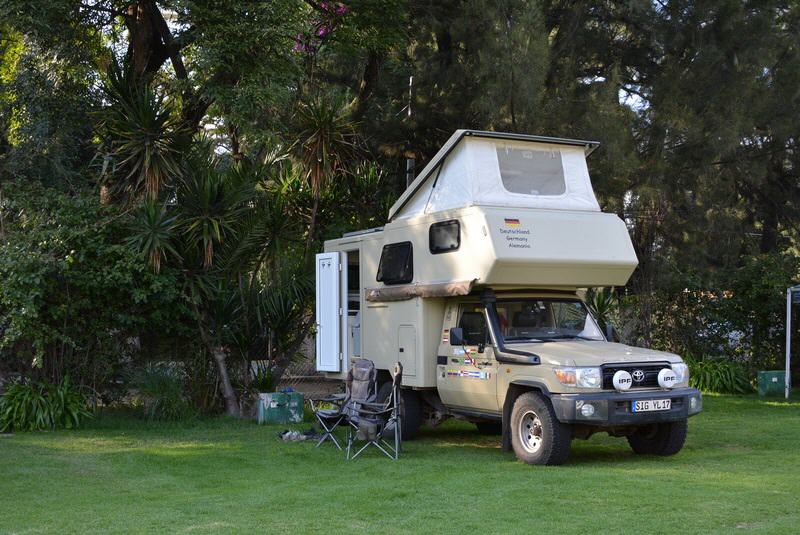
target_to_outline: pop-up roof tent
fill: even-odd
[[[599,212],[600,208],[592,189],[585,158],[598,146],[596,142],[467,130],[457,130],[389,211],[389,221],[475,205],[516,208],[532,208],[589,211]]]
[[[373,280],[366,292],[367,300],[409,299],[414,296],[454,295],[470,291],[474,285],[489,285],[495,287],[559,287],[566,288],[619,285],[625,284],[638,263],[625,223],[615,215],[601,212],[590,182],[585,156],[599,145],[595,142],[458,129],[391,208],[387,224],[383,228],[352,234],[326,244],[326,250],[347,246],[355,240],[362,242],[363,266],[369,266],[364,281]],[[408,270],[394,282],[380,275],[389,264],[398,263],[401,257]],[[447,247],[441,248],[438,240],[449,242]]]

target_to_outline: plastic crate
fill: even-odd
[[[290,392],[288,395],[287,412],[288,410],[288,422],[297,423],[304,421],[304,397],[302,393],[296,392]]]
[[[758,392],[759,396],[783,396],[785,392],[785,371],[757,371]]]
[[[287,423],[289,420],[289,415],[288,404],[289,398],[288,394],[281,392],[263,393],[259,394],[259,400],[257,417],[259,424],[282,423]]]

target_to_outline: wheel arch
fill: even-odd
[[[510,426],[511,412],[515,401],[523,393],[531,391],[536,391],[548,398],[551,396],[549,390],[545,384],[541,382],[533,380],[517,380],[510,383],[506,394],[502,412],[502,447],[503,451],[512,451]]]

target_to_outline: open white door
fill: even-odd
[[[344,310],[343,295],[346,296],[347,280],[347,270],[343,268],[343,254],[338,252],[316,254],[316,371],[337,372],[341,371],[341,363],[347,352],[347,337],[343,336],[343,325],[347,317]]]

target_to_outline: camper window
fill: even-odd
[[[556,196],[563,195],[566,191],[564,172],[560,151],[554,150],[540,150],[529,148],[523,148],[505,145],[496,148],[500,173],[503,185],[507,191],[511,193],[541,196]]]
[[[376,280],[388,285],[410,283],[413,279],[413,254],[411,241],[402,242],[384,245],[379,264]]]
[[[457,250],[460,246],[460,225],[457,219],[431,224],[429,231],[429,249],[432,254],[438,254]]]

